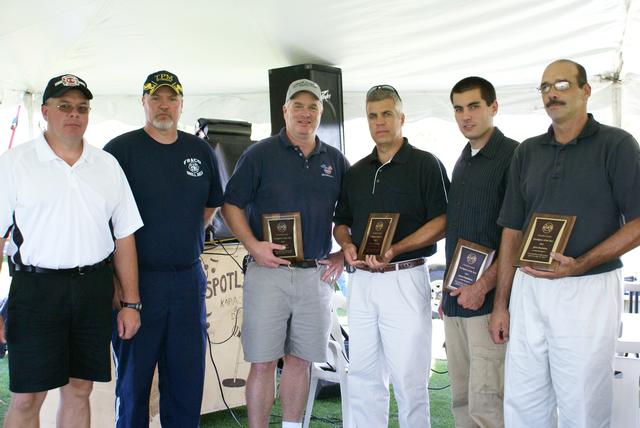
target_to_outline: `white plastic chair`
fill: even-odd
[[[353,426],[351,422],[348,401],[348,360],[344,346],[344,342],[342,334],[341,326],[338,319],[336,309],[341,308],[346,308],[346,300],[343,296],[336,293],[333,297],[332,302],[332,321],[331,336],[328,346],[328,363],[312,363],[311,366],[309,391],[305,414],[303,421],[303,428],[308,428],[310,421],[317,388],[319,381],[323,380],[340,384],[341,402],[342,411],[343,427],[346,428]]]
[[[618,427],[633,428],[640,427],[640,359],[620,356],[616,356],[614,362],[614,369],[616,373],[614,377],[613,398],[611,427]]]

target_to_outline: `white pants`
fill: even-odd
[[[609,427],[612,402],[613,361],[622,307],[622,281],[620,269],[601,274],[552,280],[537,279],[517,271],[514,279],[510,302],[510,332],[505,365],[505,426],[509,428],[582,427]]]
[[[393,385],[398,407],[398,417],[401,428],[428,428],[430,424],[428,393],[427,389],[431,355],[431,294],[426,264],[410,269],[381,273],[374,273],[358,270],[353,276],[349,288],[348,310],[350,338],[349,401],[357,428],[368,428],[387,427],[389,402],[389,374]]]

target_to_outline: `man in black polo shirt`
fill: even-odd
[[[516,149],[510,170],[507,190],[498,222],[503,228],[498,265],[498,283],[491,320],[491,335],[496,343],[508,342],[505,370],[505,426],[511,427],[576,426],[609,427],[612,401],[612,364],[622,305],[621,255],[634,248],[640,241],[640,150],[634,138],[623,130],[598,123],[587,111],[587,102],[591,92],[585,69],[573,61],[559,59],[545,68],[539,88],[543,103],[552,123],[547,133],[526,140]],[[526,267],[515,270],[518,249],[533,212],[577,216],[564,254],[552,253],[552,257],[561,263],[555,272],[546,272]]]
[[[309,385],[309,362],[325,361],[331,320],[330,313],[331,283],[342,273],[344,259],[341,252],[330,254],[332,216],[348,163],[341,152],[321,141],[316,135],[323,108],[320,86],[310,80],[301,79],[290,83],[283,108],[286,127],[277,135],[266,139],[248,148],[239,160],[233,175],[227,185],[222,213],[230,228],[250,253],[252,260],[247,267],[243,288],[243,316],[242,339],[245,359],[251,363],[246,389],[249,427],[267,427],[274,398],[274,373],[278,359],[285,357],[280,386],[283,428],[300,427]],[[262,214],[300,212],[304,261],[291,262],[275,256],[272,250],[283,250],[284,246],[268,242],[262,231]]]
[[[452,88],[450,98],[454,109],[456,121],[462,134],[469,139],[454,167],[447,210],[446,243],[447,269],[451,269],[452,260],[458,240],[462,239],[494,249],[499,247],[501,229],[496,223],[506,188],[507,173],[513,153],[518,143],[504,136],[500,130],[493,126],[493,118],[499,109],[493,84],[483,78],[474,76],[463,79]],[[493,344],[488,329],[488,319],[492,308],[497,270],[495,261],[475,283],[444,294],[442,303],[447,351],[448,368],[452,391],[452,411],[458,427],[503,427],[503,379],[505,344]]]
[[[445,216],[449,183],[444,167],[434,155],[415,148],[401,135],[404,118],[400,97],[393,87],[379,84],[367,91],[366,106],[369,129],[376,146],[372,153],[353,166],[347,173],[334,218],[334,236],[344,251],[346,261],[357,269],[352,278],[349,293],[350,352],[349,399],[356,425],[360,427],[379,427],[388,425],[389,390],[388,385],[391,374],[398,405],[398,419],[401,427],[430,427],[427,385],[430,366],[431,327],[430,287],[424,258],[435,253],[437,241],[444,236]],[[381,258],[368,255],[364,261],[357,261],[358,247],[361,243],[369,213],[400,213],[392,245]]]

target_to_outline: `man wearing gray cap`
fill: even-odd
[[[6,337],[11,354],[9,362],[11,403],[5,419],[5,427],[39,427],[39,412],[48,390],[60,387],[60,402],[57,419],[58,426],[90,427],[89,399],[93,381],[107,382],[111,377],[110,359],[111,315],[114,271],[122,287],[122,298],[134,301],[139,300],[134,232],[143,225],[125,175],[114,158],[105,152],[86,143],[83,138],[88,122],[92,94],[83,79],[68,74],[52,78],[44,91],[41,111],[48,128],[42,135],[3,154],[0,159],[0,237],[10,231],[8,261],[12,281],[9,295]],[[131,339],[141,325],[138,311],[126,308],[117,313],[116,329],[120,339]],[[3,321],[0,316],[0,342],[5,342]]]
[[[246,391],[250,427],[267,427],[274,398],[274,372],[278,359],[285,357],[280,386],[283,427],[299,427],[308,391],[310,362],[325,361],[330,324],[331,283],[342,273],[344,256],[339,252],[330,254],[332,245],[331,230],[334,208],[340,193],[342,178],[349,164],[338,150],[321,141],[316,135],[323,108],[320,86],[310,80],[302,79],[291,83],[288,89],[283,110],[285,126],[279,133],[248,148],[238,162],[234,173],[227,185],[222,213],[232,231],[250,253],[244,281],[243,322],[242,340],[245,358],[251,365]],[[263,216],[272,217],[283,213],[298,214],[302,242],[299,259],[293,261],[276,256],[273,252],[285,250],[287,246],[274,243],[263,233]]]

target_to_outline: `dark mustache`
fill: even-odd
[[[554,105],[566,105],[566,103],[562,101],[554,99],[552,100],[551,100],[544,106],[549,107],[550,107]]]

